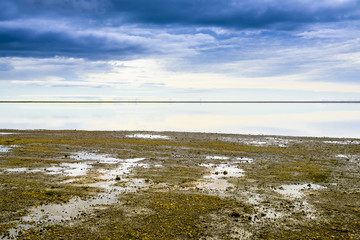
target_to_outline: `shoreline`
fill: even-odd
[[[187,133],[192,134],[197,134],[220,135],[224,135],[244,137],[269,137],[290,138],[316,139],[332,139],[355,140],[360,140],[360,136],[358,137],[346,137],[324,136],[316,136],[298,135],[294,135],[260,134],[247,134],[224,132],[213,132],[191,131],[186,131],[152,130],[105,130],[97,129],[99,130],[81,129],[17,129],[7,128],[1,129],[0,127],[0,132],[10,133],[13,132],[35,132],[40,131],[44,132],[48,131],[61,132],[61,131],[68,132],[105,132],[112,133],[110,132],[127,133],[160,133],[179,134],[183,134]]]

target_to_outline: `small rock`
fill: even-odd
[[[240,217],[240,213],[236,211],[234,211],[229,215],[232,217],[236,218]]]

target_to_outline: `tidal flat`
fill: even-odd
[[[338,138],[323,138],[176,132],[122,131],[94,131],[16,130],[2,129],[0,133],[0,239],[360,239],[360,139]]]

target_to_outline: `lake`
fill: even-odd
[[[360,104],[309,103],[196,103],[147,103],[143,104],[131,103],[120,103],[115,104],[105,103],[1,103],[0,107],[1,114],[0,121],[0,129],[43,129],[60,130],[67,129],[90,130],[137,130],[170,131],[209,132],[225,133],[248,134],[279,135],[329,137],[341,137],[360,138]]]

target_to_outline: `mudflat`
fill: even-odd
[[[0,130],[0,239],[7,239],[360,239],[360,139],[317,138],[174,132],[92,131],[8,130]]]

